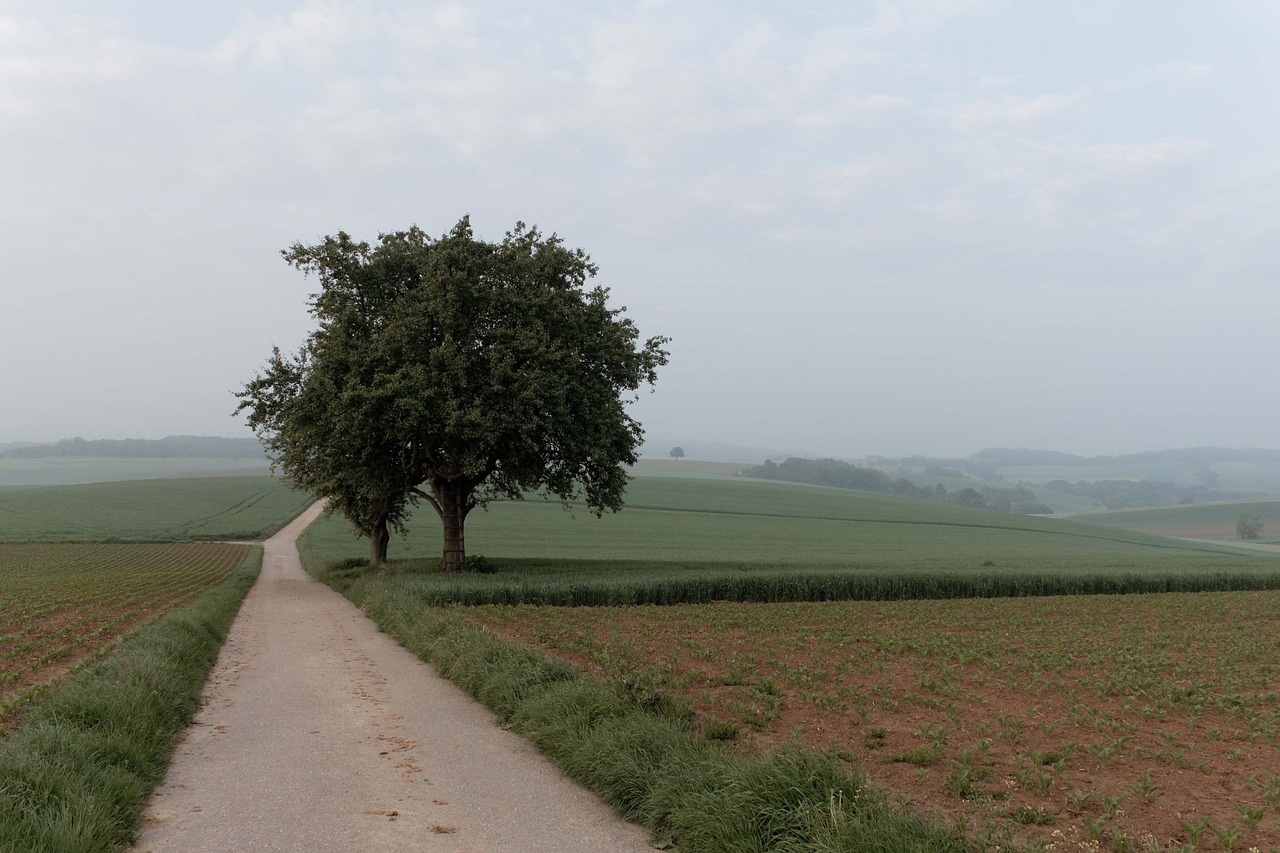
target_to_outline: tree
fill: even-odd
[[[963,488],[950,493],[950,500],[962,506],[978,509],[988,509],[989,507],[982,493],[972,488]]]
[[[623,466],[635,463],[643,429],[626,411],[641,384],[654,384],[658,367],[667,363],[666,337],[651,337],[641,344],[633,322],[607,304],[608,290],[586,284],[598,271],[586,254],[519,222],[499,244],[477,240],[466,217],[436,240],[417,228],[381,235],[373,246],[341,232],[311,246],[296,243],[282,253],[289,264],[320,281],[309,305],[318,326],[294,358],[275,350],[265,369],[239,392],[240,407],[290,482],[330,501],[370,542],[370,562],[384,562],[391,529],[403,530],[412,507],[423,499],[435,509],[443,525],[443,569],[456,572],[465,568],[464,524],[469,511],[496,498],[518,499],[538,488],[566,503],[581,498],[596,515],[620,509],[627,476]]]
[[[685,456],[685,452],[681,446],[676,446],[671,449],[669,454],[672,459],[680,459]]]
[[[1237,532],[1240,537],[1244,539],[1254,539],[1258,538],[1263,527],[1261,520],[1255,514],[1245,514],[1240,516],[1237,523]]]

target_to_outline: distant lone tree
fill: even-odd
[[[685,456],[685,452],[681,446],[676,446],[671,449],[669,454],[671,458],[676,459],[680,459]]]
[[[529,490],[542,489],[565,502],[581,498],[596,515],[620,509],[627,476],[623,466],[635,463],[643,430],[626,411],[641,384],[654,384],[658,367],[667,363],[666,338],[654,336],[641,344],[635,324],[607,304],[608,290],[586,284],[598,271],[586,254],[519,222],[498,244],[477,240],[467,217],[437,240],[417,228],[380,235],[376,243],[358,242],[342,231],[313,245],[295,244],[281,254],[290,265],[319,279],[320,292],[312,295],[309,310],[319,324],[295,357],[275,349],[264,370],[238,392],[239,406],[289,482],[329,501],[329,510],[343,513],[370,542],[370,563],[385,562],[391,529],[403,531],[411,508],[421,499],[433,506],[443,525],[443,570],[456,573],[465,569],[464,521],[471,510],[495,498],[519,499]]]
[[[1254,539],[1258,538],[1263,528],[1263,524],[1259,518],[1253,514],[1245,514],[1240,516],[1237,523],[1237,532],[1240,537],[1244,539]]]

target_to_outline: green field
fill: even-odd
[[[269,469],[264,459],[178,457],[140,458],[62,456],[58,457],[0,458],[0,488],[46,485],[60,485],[161,478],[204,476],[266,475]]]
[[[916,566],[954,567],[997,558],[1031,567],[1043,561],[1076,556],[1203,556],[1233,553],[1232,548],[1172,541],[1140,533],[1063,520],[992,513],[939,502],[919,501],[869,493],[735,478],[643,476],[629,484],[624,511],[598,518],[578,506],[567,513],[558,502],[539,499],[495,503],[468,516],[467,552],[493,558],[706,562],[778,565],[882,565],[904,563]],[[393,556],[432,556],[440,547],[440,525],[433,512],[423,507],[410,524],[410,536],[392,541]],[[317,523],[310,535],[325,552],[359,558],[365,551],[339,517]]]
[[[240,539],[261,539],[280,528],[305,508],[311,498],[288,487],[278,478],[245,476],[145,480],[61,486],[0,489],[0,541],[97,541],[110,539],[156,541]]]
[[[598,519],[580,508],[566,513],[556,501],[498,502],[469,516],[467,531],[468,555],[484,557],[497,572],[446,577],[434,569],[441,545],[439,523],[431,510],[419,510],[407,538],[392,540],[391,557],[398,571],[411,573],[416,594],[437,602],[665,603],[722,599],[767,600],[1027,594],[1169,589],[1234,588],[1208,579],[1225,574],[1248,576],[1240,586],[1275,585],[1276,561],[1230,547],[1174,540],[1062,520],[991,513],[952,505],[842,490],[732,478],[644,476],[631,482],[624,511]],[[367,549],[341,518],[332,517],[316,523],[303,535],[302,548],[328,559],[360,559]]]

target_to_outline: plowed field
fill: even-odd
[[[217,543],[143,544],[0,544],[0,728],[27,701],[43,692],[72,666],[84,660],[146,622],[226,578],[245,560],[251,545]]]
[[[1280,841],[1280,596],[1276,592],[1215,593],[936,601],[739,604],[620,608],[483,607],[468,610],[468,618],[505,638],[522,640],[635,690],[656,690],[685,701],[706,731],[748,752],[789,740],[857,763],[881,786],[990,840],[1017,835],[1054,849],[1164,850],[1175,849],[1276,849]]]

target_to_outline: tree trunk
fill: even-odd
[[[379,566],[387,562],[387,547],[392,539],[392,531],[387,522],[389,514],[379,506],[374,512],[374,523],[370,526],[369,535],[369,566]]]
[[[470,508],[469,504],[470,490],[459,483],[441,483],[435,490],[444,532],[442,567],[444,572],[465,572],[464,522]]]
[[[382,515],[376,519],[369,537],[370,541],[369,564],[374,567],[386,562],[390,536],[389,528],[386,515]]]

